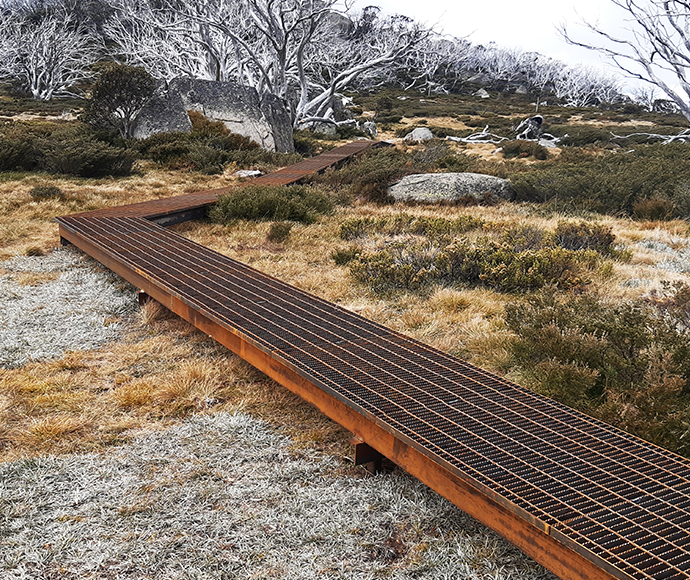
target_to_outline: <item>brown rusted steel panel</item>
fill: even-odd
[[[59,218],[61,236],[79,247],[288,388],[297,393],[380,452],[525,551],[562,578],[570,580],[605,579],[688,580],[690,573],[690,462],[439,351],[390,330],[203,247],[142,218],[133,210],[120,214],[84,214]]]

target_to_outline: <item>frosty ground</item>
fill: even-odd
[[[123,579],[165,578],[206,579],[253,578],[307,579],[312,578],[372,579],[377,578],[474,579],[545,579],[554,577],[523,554],[411,477],[394,468],[375,477],[353,469],[342,475],[348,459],[298,447],[268,424],[245,413],[218,412],[191,417],[166,430],[142,432],[130,442],[98,453],[79,453],[25,458],[0,464],[0,578]],[[15,368],[31,360],[51,359],[73,349],[104,349],[135,321],[133,289],[74,250],[62,249],[43,257],[17,257],[2,264],[3,313],[2,366]]]

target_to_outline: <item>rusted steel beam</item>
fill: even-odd
[[[354,439],[352,443],[354,447],[354,453],[353,464],[356,466],[364,466],[370,473],[379,473],[382,468],[382,461],[384,456],[362,440]]]

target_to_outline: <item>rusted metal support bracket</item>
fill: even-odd
[[[356,467],[361,465],[368,471],[373,474],[381,472],[382,466],[383,455],[360,439],[354,439],[351,441],[354,446],[354,458],[353,462]]]
[[[141,307],[142,306],[152,300],[151,296],[143,290],[138,290],[137,293],[137,297],[138,303]]]

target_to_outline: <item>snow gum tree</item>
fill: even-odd
[[[677,105],[681,113],[690,121],[690,2],[683,0],[609,0],[619,7],[627,28],[618,34],[605,30],[596,24],[584,23],[595,39],[591,42],[575,38],[568,29],[562,29],[562,34],[571,44],[597,51],[610,59],[617,67],[628,75],[658,89]]]
[[[117,56],[131,64],[143,67],[157,78],[168,80],[178,77],[225,81],[232,80],[254,88],[261,94],[269,93],[291,101],[296,125],[311,117],[329,117],[329,98],[372,73],[390,67],[428,33],[413,21],[400,17],[379,18],[377,12],[367,9],[362,16],[350,16],[346,7],[341,11],[334,0],[108,0],[114,14],[104,28],[110,38],[117,46]]]
[[[75,85],[92,77],[91,65],[96,61],[99,53],[99,41],[82,25],[77,24],[70,14],[62,10],[53,10],[40,14],[24,10],[7,10],[2,16],[0,23],[0,79],[17,85],[19,89],[28,92],[37,100],[49,100],[55,96],[77,96]]]

